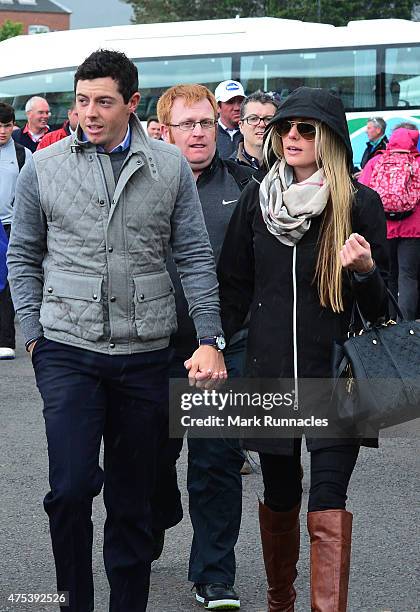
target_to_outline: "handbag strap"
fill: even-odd
[[[354,300],[352,310],[351,317],[349,325],[349,335],[355,335],[355,314],[357,309],[357,311],[363,326],[364,331],[368,331],[370,328],[369,324],[362,313],[359,305],[357,301],[358,300]],[[397,301],[387,286],[386,288],[387,296],[394,306],[400,320],[403,321],[405,320]]]
[[[395,308],[399,318],[402,321],[406,320],[405,319],[399,306],[398,302],[394,296],[388,288],[387,286],[386,289],[389,297]]]

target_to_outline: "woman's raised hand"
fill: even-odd
[[[365,273],[371,271],[375,265],[371,255],[370,244],[366,241],[364,237],[357,233],[353,233],[349,237],[340,251],[340,257],[343,268],[360,273]]]

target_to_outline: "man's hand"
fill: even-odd
[[[217,350],[214,346],[202,345],[193,353],[192,357],[183,363],[188,371],[188,377],[190,386],[204,387],[209,388],[216,385],[220,381],[227,379],[227,373],[223,353]]]
[[[31,357],[32,357],[32,353],[37,342],[37,340],[35,340],[30,344],[28,345],[27,350]]]
[[[374,268],[374,263],[371,254],[370,244],[366,241],[364,237],[356,233],[352,233],[349,237],[340,251],[340,257],[343,268],[360,273],[365,273],[370,271]]]

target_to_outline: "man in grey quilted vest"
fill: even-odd
[[[221,338],[218,292],[213,257],[191,169],[176,147],[147,138],[135,113],[139,101],[137,68],[123,53],[101,50],[88,57],[75,73],[75,91],[79,125],[76,133],[40,151],[24,166],[16,189],[15,214],[8,256],[9,275],[13,299],[44,403],[44,415],[48,444],[50,489],[43,503],[49,518],[59,591],[69,591],[70,612],[87,612],[94,609],[92,566],[92,500],[103,488],[107,514],[104,537],[104,560],[110,587],[111,612],[143,612],[147,605],[153,544],[150,499],[154,490],[156,458],[168,428],[168,343],[177,325],[173,287],[165,265],[169,245],[172,249],[198,336],[207,340],[194,353],[188,376],[191,383],[227,377],[222,354],[216,347]],[[104,470],[98,464],[102,436],[104,440]]]

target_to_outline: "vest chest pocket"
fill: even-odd
[[[53,270],[48,273],[44,286],[42,303],[40,315],[40,322],[44,329],[64,332],[76,337],[95,342],[104,336],[104,317],[102,299],[102,277],[85,276],[68,272]]]
[[[175,303],[174,290],[170,277],[166,270],[162,272],[138,276],[133,278],[135,290],[134,298],[135,312],[135,325],[138,337],[144,341],[148,341],[167,337],[177,330],[177,324]]]

